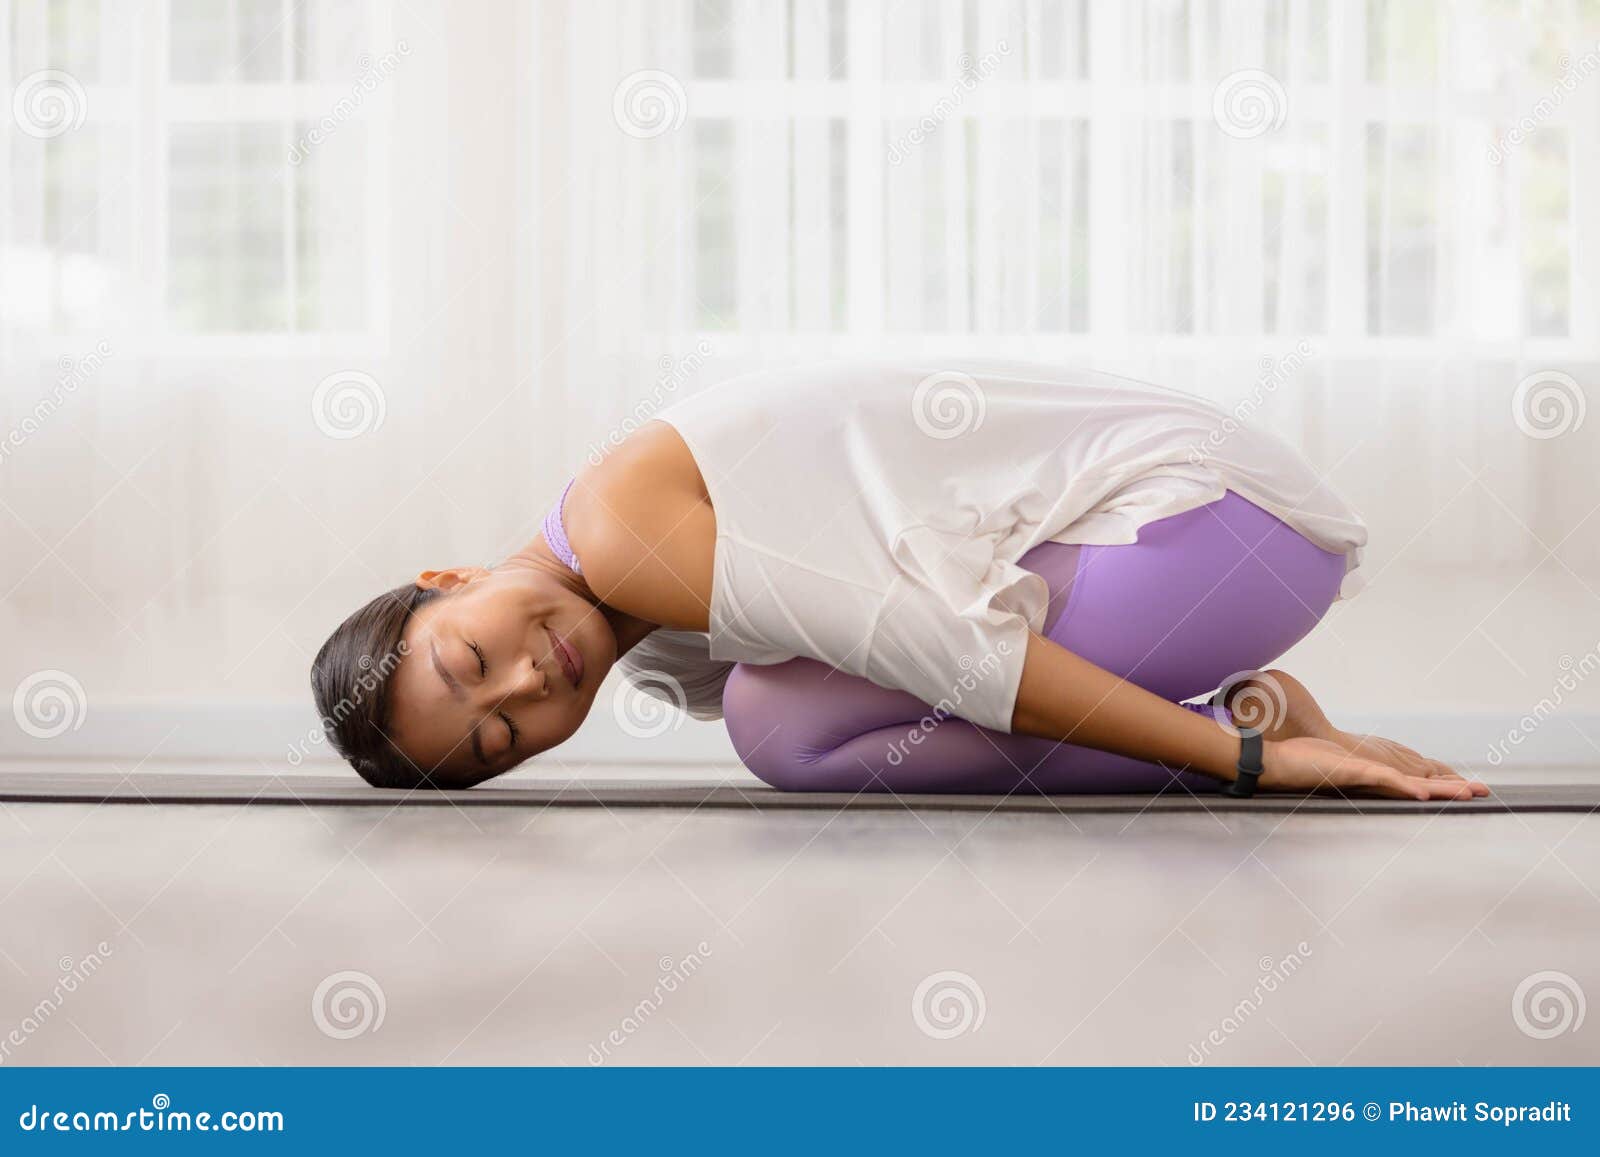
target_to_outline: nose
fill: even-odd
[[[541,701],[549,694],[548,677],[530,654],[515,667],[503,688],[497,689],[501,698],[507,703],[529,703]]]

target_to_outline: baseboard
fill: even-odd
[[[93,701],[75,726],[47,739],[28,735],[11,719],[0,725],[0,760],[111,760],[129,763],[187,761],[249,762],[271,769],[331,767],[339,761],[316,737],[317,720],[307,705],[290,702],[254,701],[181,702]],[[1600,713],[1556,713],[1539,722],[1511,709],[1473,711],[1351,714],[1338,716],[1352,728],[1390,736],[1448,762],[1476,768],[1600,768]],[[540,758],[538,762],[579,771],[591,765],[706,765],[738,762],[722,725],[686,719],[662,720],[660,734],[641,735],[637,726],[628,731],[601,705],[569,743]]]

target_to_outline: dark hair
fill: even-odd
[[[441,593],[409,583],[382,594],[351,614],[335,629],[317,653],[311,668],[311,686],[324,733],[336,751],[371,785],[382,788],[440,787],[428,770],[419,767],[398,750],[388,736],[388,681],[406,651],[402,636],[412,613]]]

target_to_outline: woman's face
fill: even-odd
[[[605,676],[617,658],[617,640],[601,611],[550,575],[534,569],[463,569],[424,573],[417,582],[444,592],[414,612],[403,635],[407,650],[388,683],[390,738],[417,767],[432,774],[440,786],[467,786],[504,772],[530,756],[565,741],[582,723]]]

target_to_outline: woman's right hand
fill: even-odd
[[[1301,794],[1328,790],[1389,798],[1420,800],[1463,800],[1489,795],[1489,788],[1480,782],[1458,778],[1447,769],[1430,774],[1411,773],[1351,752],[1333,742],[1307,736],[1277,741],[1266,741],[1263,746],[1263,770],[1257,786],[1268,791]]]

